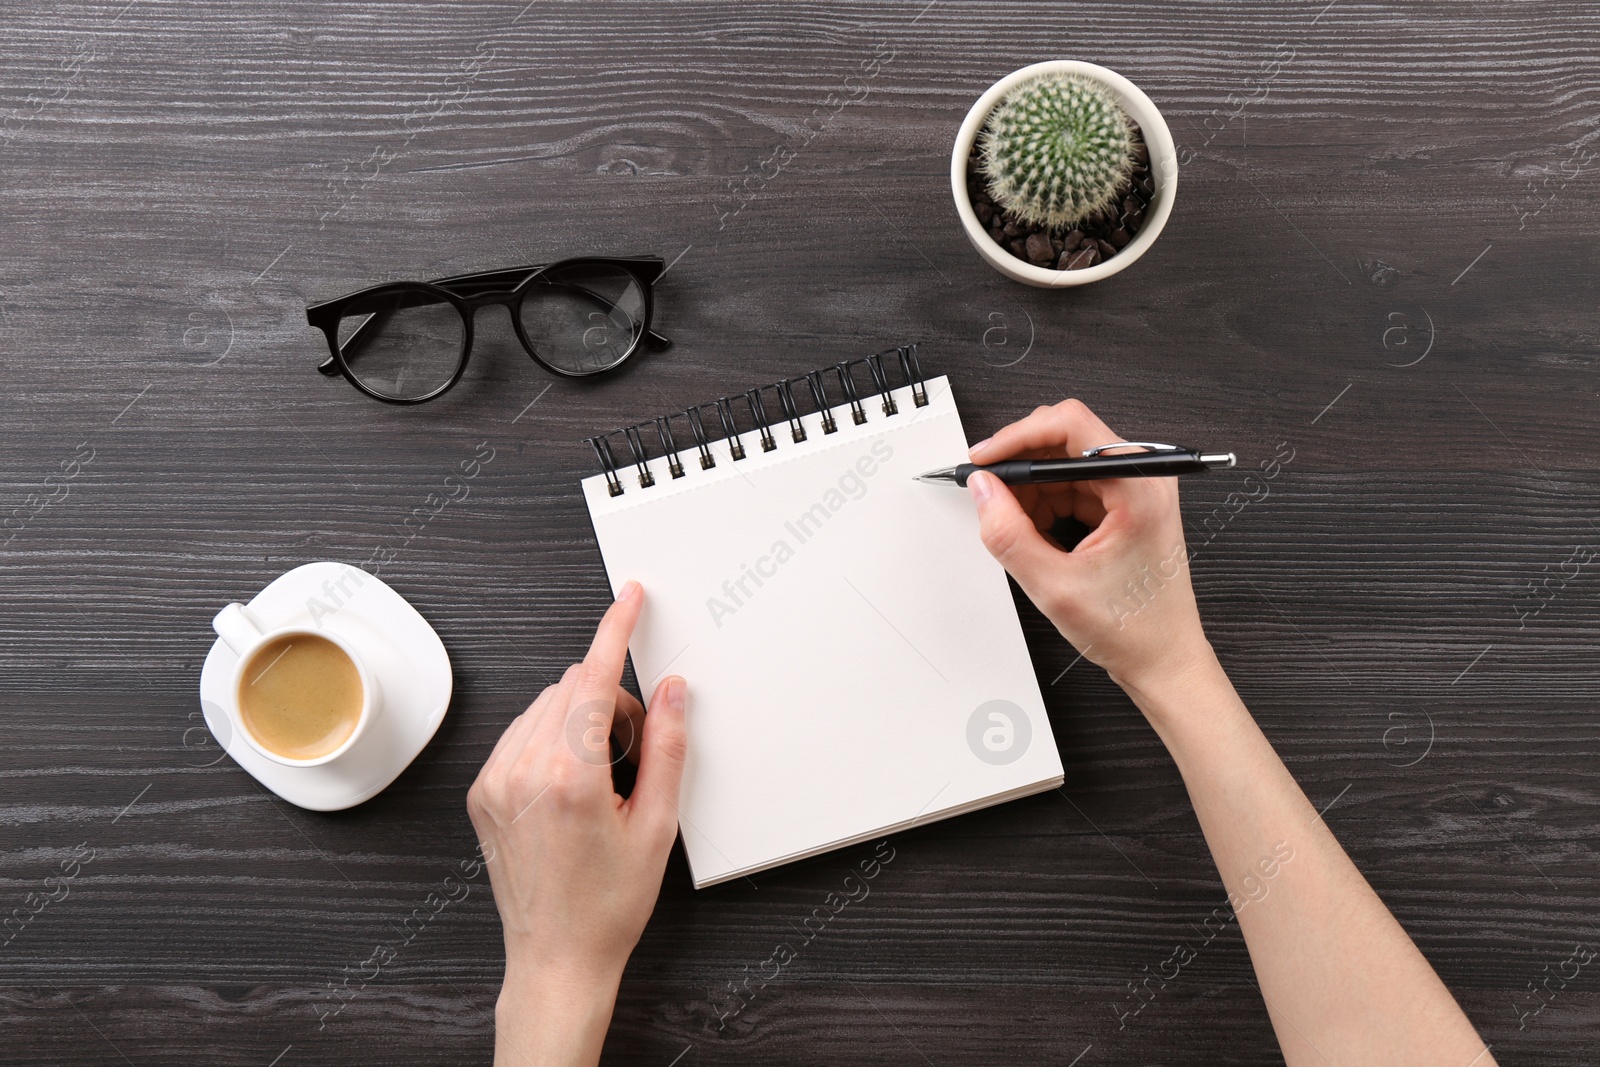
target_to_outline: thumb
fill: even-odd
[[[990,473],[979,471],[968,477],[968,485],[977,507],[983,543],[991,554],[1030,596],[1045,584],[1048,573],[1062,566],[1063,553],[1045,540],[1004,483]]]
[[[644,720],[637,781],[629,803],[634,815],[642,819],[650,832],[658,834],[669,844],[677,829],[679,792],[687,749],[685,722],[686,681],[678,676],[670,676],[657,686]]]

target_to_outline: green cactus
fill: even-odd
[[[1031,224],[1055,228],[1072,225],[1114,203],[1133,166],[1133,134],[1130,121],[1105,85],[1077,74],[1043,74],[1015,87],[992,112],[980,139],[981,169],[989,183],[989,193],[1001,207]]]

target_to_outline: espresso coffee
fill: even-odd
[[[241,720],[256,741],[268,751],[290,759],[315,759],[331,753],[348,739],[360,720],[364,696],[361,678],[353,661],[336,643],[312,634],[290,634],[262,644],[252,655],[240,678],[238,697]]]

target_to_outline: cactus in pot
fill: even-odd
[[[1106,86],[1082,75],[1046,73],[1014,88],[991,114],[978,142],[982,170],[996,204],[1029,223],[1054,230],[1068,228],[1091,216],[1114,207],[1135,166],[1135,135],[1129,119]]]

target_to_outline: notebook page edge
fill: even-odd
[[[695,877],[692,865],[690,873],[695,890],[707,888],[756,873],[819,856],[878,838],[979,811],[1060,787],[1064,782],[1064,774],[1055,774],[1049,778],[1015,787],[996,794],[917,816],[813,849],[805,850],[766,862],[712,876],[703,881]]]

